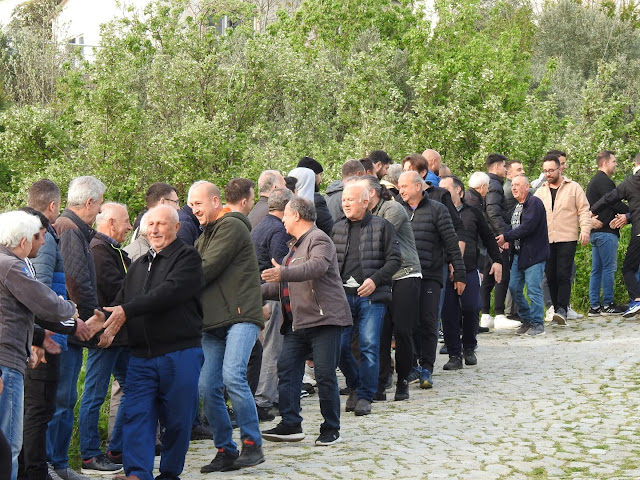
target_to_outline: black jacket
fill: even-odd
[[[640,171],[626,179],[617,187],[608,193],[593,205],[591,207],[592,212],[598,214],[608,206],[615,205],[621,200],[627,200],[629,204],[629,209],[631,214],[632,228],[632,235],[636,236],[640,234]]]
[[[490,180],[489,189],[484,201],[485,207],[485,216],[494,236],[497,236],[505,232],[510,223],[506,206],[506,201],[504,193],[503,184],[504,180],[496,174],[489,173]]]
[[[184,205],[178,212],[179,220],[181,224],[177,236],[181,241],[187,245],[193,246],[201,234],[203,230],[197,218],[193,215],[192,210],[188,205]]]
[[[469,272],[478,268],[479,250],[479,245],[482,244],[487,248],[490,257],[498,263],[502,263],[502,258],[496,241],[491,231],[481,210],[475,207],[469,205],[463,201],[463,206],[459,212],[465,227],[465,245],[464,260],[466,271]]]
[[[374,216],[368,210],[361,222],[359,244],[360,262],[365,278],[370,278],[376,284],[376,289],[370,296],[372,302],[391,302],[391,282],[393,274],[400,268],[401,262],[399,245],[393,225],[382,217]],[[354,241],[350,236],[351,220],[343,219],[335,224],[331,236],[336,249],[339,268],[342,274],[350,242]]]
[[[316,219],[316,226],[326,233],[328,235],[330,235],[334,224],[334,221],[326,202],[323,196],[320,193],[316,192],[314,194],[314,203],[316,211],[317,218]]]
[[[441,187],[435,186],[430,186],[426,191],[429,197],[429,199],[434,200],[444,205],[447,209],[451,218],[455,232],[460,237],[464,236],[464,226],[459,214],[452,201],[449,191]],[[461,237],[461,241],[463,241]]]
[[[466,272],[458,243],[458,238],[454,230],[451,218],[445,206],[438,202],[430,200],[426,192],[415,210],[403,201],[402,204],[407,210],[414,233],[416,245],[421,264],[423,279],[435,280],[442,286],[442,270],[444,262],[444,252],[454,268],[454,281],[466,283]]]
[[[598,171],[590,181],[586,190],[586,195],[589,202],[592,206],[601,198],[616,188],[615,184],[605,172]],[[630,208],[619,200],[611,206],[608,205],[598,212],[598,219],[603,223],[603,227],[599,229],[592,229],[590,233],[612,233],[619,236],[619,229],[611,229],[609,226],[610,221],[614,218],[617,213],[628,213]]]
[[[132,356],[148,358],[162,355],[172,352],[201,346],[201,333],[203,314],[201,300],[201,294],[204,287],[204,279],[201,259],[196,249],[177,239],[153,257],[149,254],[141,256],[130,267],[123,286],[114,303],[121,304],[126,314],[129,344]]]

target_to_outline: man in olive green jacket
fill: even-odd
[[[254,203],[253,181],[245,179],[232,179],[224,190],[228,207],[222,208],[219,189],[209,182],[197,182],[190,188],[188,203],[204,230],[195,245],[201,255],[206,285],[202,297],[204,320],[202,345],[205,355],[205,362],[201,374],[200,391],[204,398],[204,409],[213,429],[214,442],[218,452],[212,462],[201,469],[202,473],[233,470],[264,463],[256,406],[247,381],[246,370],[251,351],[264,324],[258,262],[250,235],[251,226],[246,216]],[[235,412],[242,442],[242,453],[238,456],[238,448],[232,437],[233,431],[223,394],[225,386]]]

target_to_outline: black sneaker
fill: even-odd
[[[590,307],[588,311],[588,317],[593,317],[600,316],[602,311],[602,307],[601,306],[595,307],[597,308]]]
[[[375,402],[379,402],[386,401],[386,393],[384,392],[376,392],[373,396],[373,401]]]
[[[107,452],[107,457],[115,464],[122,464],[122,452],[108,451]]]
[[[82,461],[81,473],[86,474],[106,474],[119,473],[124,470],[122,464],[113,463],[106,454],[102,454]]]
[[[449,355],[449,360],[443,367],[444,370],[458,370],[463,368],[462,358],[456,355]]]
[[[320,446],[328,446],[333,445],[342,441],[340,434],[338,430],[327,430],[329,431],[322,432],[315,441],[315,445]]]
[[[369,415],[371,412],[371,402],[366,399],[362,398],[361,398],[359,399],[358,399],[355,406],[354,413],[356,416],[360,416]]]
[[[527,322],[522,322],[519,328],[515,330],[515,334],[518,335],[525,335],[531,327],[531,324]]]
[[[467,348],[463,350],[463,356],[465,364],[468,366],[476,365],[477,363],[477,357],[473,348]]]
[[[237,470],[240,468],[235,466],[234,467],[234,462],[238,457],[238,453],[233,453],[226,450],[219,448],[215,458],[207,465],[203,466],[200,470],[201,473],[222,472]]]
[[[478,333],[489,333],[490,331],[491,330],[487,327],[478,326]]]
[[[351,412],[355,410],[356,403],[357,397],[357,390],[353,388],[350,393],[345,405],[345,411],[347,412]]]
[[[349,387],[347,387],[339,389],[339,394],[342,396],[346,396],[350,394],[351,390]]]
[[[448,349],[446,345],[444,345],[440,348],[439,353],[442,354],[448,354]]]
[[[603,307],[602,306],[601,312],[600,312],[602,316],[615,315],[620,315],[625,312],[626,309],[621,308],[621,307],[616,305],[612,303]]]
[[[263,439],[276,442],[297,442],[303,440],[305,437],[301,425],[287,425],[281,422],[275,427],[261,432]]]
[[[243,443],[242,450],[238,458],[234,461],[233,466],[236,467],[243,468],[255,466],[260,464],[264,462],[265,460],[261,446],[257,445],[253,442],[245,440]]]
[[[526,333],[530,336],[535,336],[544,335],[545,333],[545,329],[543,324],[539,324],[537,323],[533,325],[532,325],[528,332]]]
[[[202,440],[213,439],[213,433],[212,428],[206,425],[200,424],[198,425],[192,426],[190,438],[191,441]]]
[[[265,407],[257,406],[257,411],[259,422],[267,421],[271,421],[275,419],[275,415],[271,412],[271,407]]]
[[[559,326],[567,326],[567,313],[566,309],[559,307],[556,312],[555,310],[554,313],[552,323]],[[529,332],[527,332],[531,335],[533,334]],[[543,330],[544,332],[544,327]]]
[[[409,399],[409,389],[407,380],[398,380],[396,387],[396,391],[394,397],[394,401],[401,401]]]

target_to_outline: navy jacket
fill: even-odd
[[[293,238],[287,234],[283,223],[279,218],[268,213],[251,231],[251,236],[256,252],[260,271],[273,267],[271,260],[273,258],[281,265],[284,257],[289,251],[287,243]]]
[[[545,208],[543,202],[538,198],[529,193],[524,203],[519,226],[512,230],[510,225],[504,235],[504,239],[510,243],[511,252],[514,253],[512,242],[518,238],[520,241],[520,249],[518,263],[518,269],[523,270],[533,265],[547,260],[550,255],[550,251],[546,215]]]

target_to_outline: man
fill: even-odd
[[[286,188],[285,182],[283,177],[277,170],[265,170],[260,175],[258,181],[258,187],[259,199],[248,215],[249,220],[253,229],[268,214],[268,207],[267,203],[269,197],[274,190]]]
[[[477,245],[481,242],[489,251],[490,257],[496,259],[490,270],[497,279],[501,278],[502,265],[498,247],[481,210],[475,207],[470,206],[462,199],[465,193],[463,184],[457,176],[442,176],[440,182],[440,186],[448,190],[464,224],[465,237],[465,244],[464,261],[466,273],[466,287],[461,296],[454,291],[452,280],[447,279],[444,295],[445,299],[442,312],[444,336],[449,360],[444,366],[444,370],[457,370],[463,368],[463,358],[466,365],[477,365],[476,351],[479,321],[478,313],[481,306],[480,291],[480,277],[478,269],[478,261],[479,253]],[[462,316],[462,339],[460,335],[460,320]]]
[[[483,274],[483,282],[481,287],[482,305],[481,327],[502,329],[519,327],[520,323],[507,318],[505,314],[505,301],[509,283],[510,260],[508,251],[504,250],[501,254],[501,262],[504,267],[502,273],[501,281],[497,282],[494,276],[489,273],[492,264],[489,260],[485,264]],[[487,173],[490,179],[489,188],[484,200],[485,210],[485,216],[492,232],[495,237],[503,233],[508,226],[509,219],[503,185],[506,174],[506,157],[500,154],[492,153],[486,159]],[[495,318],[490,316],[492,289],[494,293],[494,302]]]
[[[631,236],[623,264],[622,272],[624,281],[631,301],[629,307],[623,314],[623,318],[634,318],[640,311],[640,286],[636,276],[640,263],[640,167],[640,153],[635,158],[634,174],[623,181],[616,189],[611,191],[591,206],[591,211],[598,215],[608,206],[614,205],[621,200],[628,200],[632,227]],[[621,219],[616,223],[621,226],[624,215],[620,215]]]
[[[247,381],[247,362],[264,323],[260,287],[260,273],[250,233],[251,226],[246,216],[250,211],[254,201],[253,182],[245,179],[232,179],[225,190],[227,207],[222,209],[219,188],[208,182],[196,182],[190,190],[189,204],[205,231],[195,244],[201,256],[205,279],[205,289],[203,294],[204,323],[202,340],[205,357],[200,389],[204,399],[205,415],[212,420],[213,437],[218,453],[211,463],[202,467],[201,473],[232,470],[264,463],[256,406]],[[242,452],[239,457],[237,447],[232,437],[233,429],[229,418],[223,392],[225,386],[234,409],[242,443]]]
[[[442,162],[440,153],[435,150],[431,149],[427,149],[421,154],[427,162],[428,166],[428,171],[425,177],[424,176],[425,181],[434,186],[439,186],[440,176],[439,170]]]
[[[274,441],[301,441],[304,437],[300,404],[300,394],[306,358],[309,354],[313,355],[315,377],[317,382],[320,410],[324,420],[320,427],[320,433],[314,444],[321,446],[328,446],[340,442],[340,401],[336,371],[340,356],[342,329],[352,325],[350,309],[342,286],[335,247],[330,238],[315,226],[315,210],[312,202],[296,196],[285,208],[283,220],[287,233],[294,238],[288,243],[290,249],[282,264],[273,261],[274,268],[263,271],[262,278],[266,283],[262,285],[262,291],[265,299],[282,298],[283,323],[280,331],[284,336],[282,351],[278,361],[280,412],[283,419],[276,427],[262,432],[263,439]]]
[[[463,293],[465,288],[466,273],[456,234],[446,207],[438,202],[430,200],[427,193],[423,191],[423,180],[416,171],[402,173],[399,180],[399,187],[402,203],[410,218],[422,270],[422,278],[419,302],[420,308],[417,350],[421,367],[420,378],[420,387],[424,389],[433,387],[432,373],[435,361],[437,342],[438,309],[440,301],[440,294],[443,283],[442,273],[444,258],[448,258],[453,270],[453,284],[459,296]]]
[[[135,220],[133,225],[134,231],[132,237],[133,241],[137,238],[140,221],[144,213],[155,206],[160,205],[167,205],[172,206],[177,210],[180,208],[179,204],[179,200],[176,189],[173,186],[163,182],[155,182],[149,186],[145,194],[145,199],[146,209],[141,212]]]
[[[0,214],[0,296],[3,300],[0,309],[0,369],[4,390],[0,398],[0,429],[10,444],[12,461],[11,479],[16,480],[18,472],[18,457],[22,447],[23,427],[24,376],[31,346],[34,328],[34,314],[42,321],[55,323],[78,317],[74,304],[57,296],[51,289],[36,280],[33,270],[24,260],[30,255],[35,258],[38,249],[44,242],[44,230],[40,221],[36,216],[20,211],[14,211]],[[47,474],[46,468],[43,473],[45,478]]]
[[[263,350],[259,381],[255,396],[259,419],[275,419],[270,412],[271,408],[278,402],[278,387],[277,364],[282,347],[283,338],[279,331],[281,320],[281,303],[277,300],[271,300],[265,305],[269,315],[261,334]],[[269,213],[263,219],[251,232],[251,237],[256,251],[259,267],[261,272],[272,267],[272,259],[281,264],[284,257],[288,251],[287,242],[292,239],[287,233],[282,222],[285,206],[293,197],[293,193],[286,188],[274,190],[268,200]]]
[[[375,176],[365,176],[357,183],[364,186],[369,191],[369,202],[368,207],[371,213],[387,220],[394,226],[400,250],[401,266],[392,276],[392,301],[384,321],[380,341],[380,372],[378,378],[378,388],[373,400],[386,400],[385,386],[391,373],[391,348],[392,336],[395,340],[395,364],[397,375],[396,391],[394,397],[395,402],[409,399],[408,379],[413,359],[413,334],[418,322],[419,309],[416,300],[419,296],[422,275],[413,232],[406,210],[386,192],[382,188],[381,184]]]
[[[512,179],[518,175],[525,175],[524,169],[522,163],[517,160],[510,160],[505,163],[506,171],[506,177],[503,188],[505,200],[505,205],[509,218],[513,212],[513,210],[518,202],[514,199],[511,189]]]
[[[354,176],[361,176],[365,174],[365,169],[361,162],[357,160],[347,160],[342,167],[342,179],[332,182],[327,188],[325,197],[327,205],[334,221],[335,222],[344,219],[344,214],[342,210],[342,205],[341,201],[343,188],[344,188],[343,181]]]
[[[465,193],[465,202],[469,205],[480,209],[484,211],[484,200],[489,190],[490,178],[485,172],[474,172],[469,178],[468,185],[468,189]]]
[[[578,239],[583,246],[588,243],[591,229],[591,217],[589,211],[589,203],[581,185],[563,176],[560,172],[560,162],[557,155],[549,154],[543,158],[543,171],[547,181],[535,192],[535,196],[541,199],[545,207],[550,247],[550,255],[545,267],[545,272],[554,309],[553,321],[562,326],[567,326],[567,309],[570,303],[571,289],[571,272]]]
[[[394,228],[387,220],[371,214],[368,209],[369,197],[368,189],[359,183],[349,184],[345,185],[342,197],[342,205],[346,219],[335,224],[332,234],[332,239],[336,247],[338,261],[343,285],[353,318],[354,328],[345,329],[342,336],[340,368],[345,376],[347,387],[351,390],[345,410],[359,416],[370,414],[373,395],[377,391],[379,368],[380,334],[386,310],[386,304],[391,302],[391,284],[392,276],[400,267],[400,252]],[[351,351],[351,346],[357,328],[360,361],[358,365]]]
[[[522,322],[521,326],[516,330],[516,334],[535,336],[544,334],[544,309],[541,283],[546,261],[549,257],[550,251],[548,239],[547,224],[545,209],[541,200],[530,193],[530,187],[528,179],[523,175],[518,175],[512,179],[512,192],[514,197],[518,202],[513,213],[510,226],[504,234],[499,235],[496,239],[499,246],[506,249],[510,247],[514,255],[511,270],[509,289],[516,305]],[[526,285],[530,305],[524,297],[524,289]]]
[[[385,151],[381,150],[374,150],[367,156],[371,161],[373,165],[374,174],[380,181],[387,175],[389,167],[393,164],[393,161]]]
[[[122,328],[111,343],[102,337],[98,348],[88,348],[85,381],[79,416],[80,453],[83,460],[82,473],[89,474],[104,471],[95,458],[104,456],[100,448],[101,441],[98,425],[101,407],[104,402],[112,373],[124,392],[127,365],[129,360],[129,352],[127,345],[126,328]],[[99,305],[106,306],[114,305],[114,301],[122,285],[130,263],[129,257],[121,248],[121,244],[132,229],[127,209],[124,205],[110,202],[103,204],[101,212],[96,218],[96,234],[89,243],[95,266],[97,284],[97,293]],[[115,464],[122,464],[122,411],[116,420],[106,456]]]
[[[70,298],[77,306],[80,318],[89,319],[99,307],[94,260],[89,245],[96,232],[91,226],[100,212],[106,187],[100,180],[90,176],[81,176],[72,180],[69,186],[67,198],[67,207],[53,225],[60,238],[60,249],[65,268],[66,287]],[[74,424],[74,409],[77,399],[77,380],[83,361],[83,346],[88,345],[69,338],[68,351],[63,351],[60,356],[60,369],[61,373],[56,400],[56,411],[49,427],[52,448],[50,460],[57,474],[66,480],[65,474],[71,478],[76,474],[68,468],[68,451]],[[96,471],[119,472],[123,465],[114,463],[107,455],[102,454],[85,460],[82,467],[87,470],[95,467]]]
[[[612,206],[607,206],[596,216],[592,218],[593,227],[590,234],[590,241],[592,245],[592,265],[589,286],[589,299],[590,303],[589,316],[608,315],[615,315],[623,313],[623,309],[614,304],[614,279],[617,268],[617,255],[619,236],[619,229],[610,227],[610,223],[617,214],[626,214],[629,210],[628,206],[620,201]],[[608,150],[604,150],[598,153],[596,159],[598,170],[587,186],[586,195],[590,205],[594,205],[602,197],[617,187],[610,177],[615,173],[617,162],[614,152]],[[602,286],[602,304],[600,300],[600,292]]]
[[[397,186],[398,181],[399,177],[402,173],[402,164],[393,164],[389,166],[387,173],[386,178],[380,181],[381,185],[384,185],[394,198],[399,198],[399,192]]]
[[[311,169],[315,174],[314,204],[316,209],[317,218],[316,223],[319,228],[329,235],[330,235],[334,222],[325,200],[323,196],[319,192],[320,185],[322,181],[323,172],[323,168],[321,164],[313,158],[305,156],[298,163],[297,167],[306,168]]]
[[[47,444],[48,424],[53,417],[56,408],[55,399],[59,378],[59,355],[45,352],[45,361],[35,367],[26,370],[24,380],[25,387],[24,406],[25,407],[23,449],[20,460],[20,467],[27,477],[34,479],[45,478],[49,469],[47,463]],[[27,194],[27,202],[32,214],[37,214],[46,230],[43,236],[44,242],[31,262],[36,272],[36,279],[50,288],[58,295],[67,298],[63,263],[58,244],[58,236],[51,224],[58,218],[60,211],[60,189],[55,183],[47,179],[35,181],[30,187]],[[67,335],[74,335],[81,339],[90,339],[89,331],[82,320],[69,319],[57,325],[41,322],[36,317],[36,327],[34,331],[34,344],[43,343],[45,332],[43,328],[58,332],[50,337],[63,349],[67,350]],[[42,336],[38,342],[38,333]]]
[[[177,479],[182,472],[190,438],[191,424],[196,412],[193,400],[198,394],[198,381],[203,360],[201,344],[202,308],[200,297],[204,284],[201,260],[196,250],[177,239],[179,225],[177,209],[168,205],[159,205],[148,211],[148,236],[151,246],[149,253],[140,257],[130,267],[115,302],[116,306],[103,308],[112,314],[105,325],[104,337],[111,341],[126,321],[129,347],[131,354],[126,374],[126,400],[122,406],[124,418],[123,431],[124,468],[126,479],[153,480],[155,436],[158,420],[162,419],[164,429],[159,478]]]

